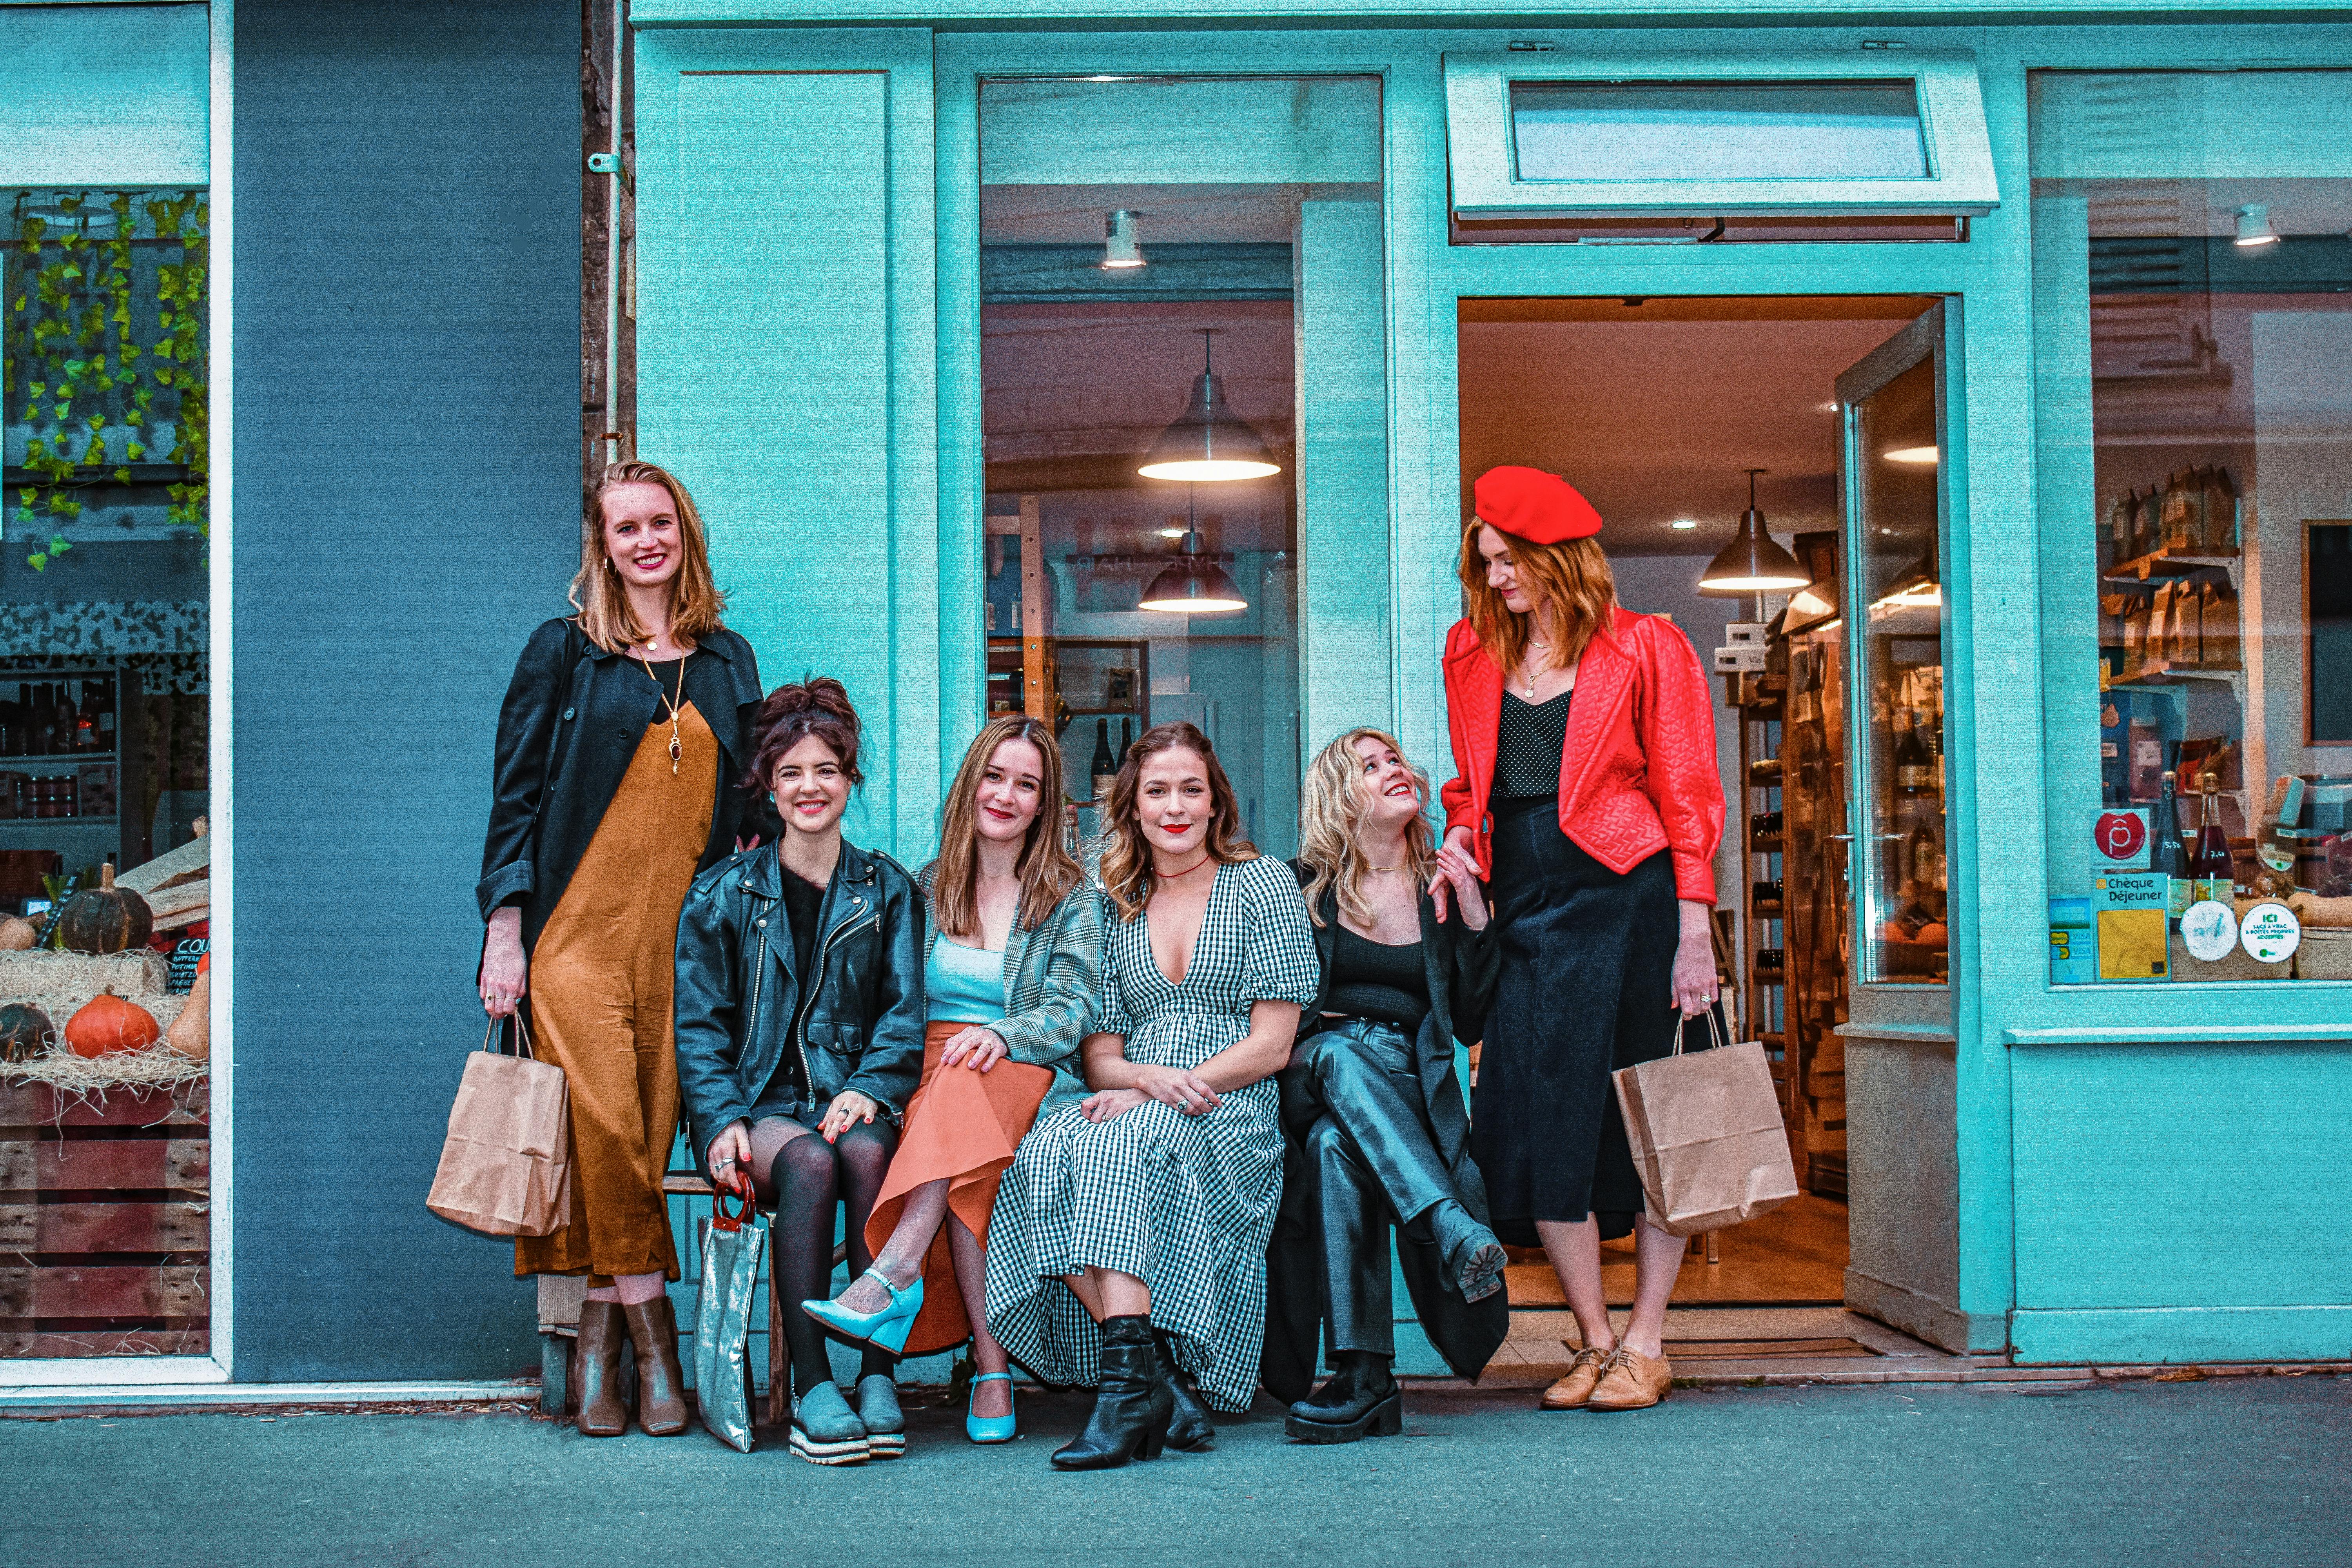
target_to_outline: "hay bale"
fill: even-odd
[[[35,1001],[57,1016],[50,999],[78,996],[76,1006],[106,990],[138,1001],[151,1012],[157,1011],[148,998],[165,994],[169,966],[163,955],[148,948],[110,954],[87,954],[53,951],[0,952],[0,998]]]

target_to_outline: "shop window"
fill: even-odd
[[[1601,64],[1575,57],[1448,55],[1445,67],[1455,242],[1703,243],[1751,240],[1965,238],[1965,219],[1998,205],[1975,66],[1965,57],[1907,55],[1781,57],[1767,61],[1661,57]]]
[[[2053,981],[2352,980],[2352,72],[2042,74],[2031,81],[2036,312]]]
[[[197,1353],[209,1350],[206,981],[196,974],[208,945],[208,215],[202,189],[42,188],[0,191],[0,424],[5,424],[5,512],[0,529],[0,1358]]]
[[[989,711],[1034,711],[1060,733],[1077,831],[1091,837],[1099,784],[1127,743],[1155,723],[1187,719],[1208,733],[1241,798],[1246,834],[1265,853],[1294,854],[1309,665],[1335,695],[1368,679],[1378,698],[1339,721],[1386,721],[1387,529],[1380,89],[1369,78],[991,80],[981,97],[982,321],[986,492],[983,618]],[[1320,644],[1301,634],[1303,595],[1318,595]]]

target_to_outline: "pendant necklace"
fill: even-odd
[[[1537,689],[1537,673],[1533,667],[1533,656],[1539,650],[1549,653],[1549,644],[1537,642],[1531,639],[1528,645],[1520,665],[1520,676],[1526,700],[1530,703],[1534,703]]]
[[[679,659],[677,693],[675,698],[664,688],[653,669],[648,652],[640,651],[639,658],[669,714],[672,728],[667,748],[673,777],[677,776],[682,754],[679,723],[683,697],[684,655]],[[646,647],[649,650],[654,645],[650,640]]]

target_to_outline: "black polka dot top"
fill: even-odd
[[[1572,689],[1542,704],[1531,704],[1506,691],[1498,726],[1497,761],[1492,799],[1557,798]]]

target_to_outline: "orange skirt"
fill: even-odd
[[[1050,1069],[1005,1059],[982,1073],[961,1066],[940,1069],[945,1043],[968,1026],[947,1020],[927,1025],[921,1083],[908,1106],[903,1136],[865,1228],[868,1248],[878,1255],[898,1222],[908,1194],[942,1177],[950,1182],[949,1210],[985,1247],[990,1218],[1001,1180],[1054,1081]],[[971,1333],[951,1255],[948,1226],[943,1223],[923,1262],[924,1303],[905,1347],[908,1355],[933,1353],[961,1345]]]

